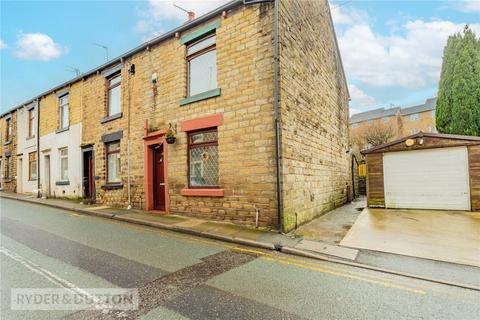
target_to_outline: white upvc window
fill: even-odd
[[[66,94],[59,98],[59,117],[60,115],[59,129],[63,129],[68,128],[69,124],[69,96],[70,95]]]
[[[107,116],[118,115],[121,111],[121,74],[117,72],[117,74],[107,79],[108,83],[108,101]]]
[[[60,171],[60,179],[63,181],[68,181],[68,148],[61,148],[63,149],[59,149],[59,153]]]
[[[419,114],[417,113],[412,114],[410,116],[410,120],[415,121],[419,119]]]
[[[217,87],[217,76],[216,53],[216,35],[213,34],[191,44],[187,48],[188,88],[187,96],[192,96],[218,88]]]
[[[120,151],[120,141],[117,141],[106,144],[106,155],[107,177],[107,183],[121,183],[121,174]]]

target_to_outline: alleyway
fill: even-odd
[[[123,316],[147,319],[368,319],[434,318],[439,319],[474,319],[480,317],[479,292],[451,287],[335,264],[310,260],[267,251],[263,251],[141,226],[81,215],[66,211],[1,198],[1,300],[2,319],[52,319],[64,317],[78,319],[116,317],[115,313],[107,314],[97,311],[80,312],[56,311],[12,311],[10,307],[10,288],[60,288],[60,283],[81,288],[138,288],[140,296],[139,310],[127,311]]]

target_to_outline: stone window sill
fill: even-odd
[[[3,144],[6,145],[8,145],[13,141],[11,140],[7,141]]]
[[[68,127],[58,129],[54,132],[57,134],[58,134],[69,130],[69,126],[66,126]]]
[[[121,111],[120,113],[119,113],[112,115],[103,117],[100,122],[102,124],[118,119],[122,118],[123,114]]]
[[[222,89],[219,88],[211,90],[205,92],[188,97],[181,100],[180,101],[180,106],[182,106],[196,102],[219,96],[221,95],[221,90]]]
[[[31,178],[33,179],[29,179],[28,181],[37,181],[37,179],[35,178]]]
[[[181,195],[184,196],[189,196],[210,197],[223,197],[224,195],[224,189],[210,189],[206,188],[202,189],[189,188],[185,188],[181,190]]]
[[[27,141],[32,139],[36,137],[33,135],[34,136],[30,136],[26,138]]]
[[[70,185],[70,182],[67,180],[63,180],[61,181],[56,181],[55,185],[56,184],[58,186],[66,185]]]
[[[101,186],[101,189],[106,190],[111,190],[122,189],[123,187],[123,183],[112,183],[110,184],[106,184]]]
[[[4,181],[6,183],[8,183],[12,181],[12,179],[10,178],[4,178],[3,182]]]

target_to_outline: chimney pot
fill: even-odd
[[[188,21],[191,21],[195,19],[195,13],[192,11],[188,11]]]

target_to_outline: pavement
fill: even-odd
[[[279,252],[177,232],[83,214],[71,210],[2,198],[0,202],[0,269],[2,276],[0,291],[2,319],[240,319],[462,319],[478,319],[480,315],[480,291],[467,289],[336,263],[289,255]],[[138,291],[140,302],[138,308],[126,311],[107,310],[100,307],[82,311],[64,310],[12,310],[11,290],[16,288],[61,289],[92,294],[94,288],[112,288]]]
[[[365,208],[362,212],[351,229],[339,244],[343,246],[398,254],[415,257],[480,267],[480,212],[469,212],[437,210],[376,209]]]
[[[214,239],[251,247],[279,251],[292,255],[311,258],[324,261],[346,264],[378,271],[424,279],[440,283],[446,283],[471,288],[480,288],[480,277],[478,277],[478,268],[438,261],[391,254],[379,251],[351,248],[336,244],[349,230],[350,226],[354,224],[365,204],[365,198],[361,198],[351,203],[336,209],[303,226],[298,230],[289,234],[281,234],[271,230],[237,225],[229,223],[203,220],[185,216],[153,214],[149,212],[140,210],[129,210],[100,205],[83,204],[77,201],[57,199],[39,199],[31,195],[0,192],[0,198],[7,198],[29,203],[71,211],[84,215],[97,216],[111,220],[125,222],[207,238]],[[392,265],[391,261],[397,262]]]
[[[361,212],[366,206],[366,196],[360,196],[349,203],[326,213],[315,219],[301,226],[289,234],[291,235],[314,241],[318,241],[334,245],[338,245],[353,225],[359,216]]]

